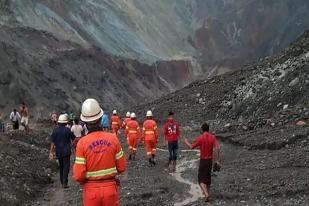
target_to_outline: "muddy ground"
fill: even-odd
[[[138,153],[137,160],[129,162],[127,171],[120,176],[121,184],[120,192],[121,200],[121,205],[127,206],[140,205],[251,205],[309,205],[308,195],[309,173],[308,167],[309,161],[309,126],[297,127],[292,125],[268,129],[262,129],[254,131],[244,131],[236,133],[216,133],[221,145],[223,156],[223,167],[222,171],[214,175],[211,196],[211,203],[204,203],[202,196],[197,185],[197,178],[198,152],[194,151],[186,151],[182,144],[176,174],[170,174],[166,166],[168,154],[161,141],[158,145],[157,167],[148,167],[145,152],[141,144]],[[1,188],[1,205],[60,205],[82,205],[82,191],[79,185],[71,180],[69,189],[65,190],[61,188],[56,171],[56,163],[48,161],[48,134],[51,129],[42,129],[33,132],[29,135],[25,135],[23,131],[2,135],[0,140],[1,152]],[[198,135],[197,131],[194,129],[183,133],[190,139]],[[274,142],[264,141],[271,138]],[[122,143],[125,149],[124,140]]]

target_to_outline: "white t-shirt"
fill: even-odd
[[[74,133],[75,137],[81,137],[82,135],[81,134],[83,130],[83,127],[80,125],[74,125],[71,127],[71,131]]]
[[[21,117],[19,113],[17,112],[16,111],[16,115],[13,111],[10,115],[10,120],[15,122],[20,120]]]

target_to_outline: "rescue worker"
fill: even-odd
[[[126,116],[122,123],[122,128],[125,129],[126,128],[126,124],[129,123],[127,122],[131,120],[130,115],[132,114],[128,111],[126,114]]]
[[[210,189],[211,181],[211,173],[213,165],[214,164],[215,164],[215,168],[213,169],[219,170],[218,168],[220,165],[219,161],[220,157],[220,148],[215,136],[209,132],[209,126],[206,122],[201,126],[202,132],[202,133],[191,145],[187,139],[184,140],[185,145],[189,148],[192,149],[199,147],[200,151],[200,161],[198,173],[198,179],[199,185],[205,197],[205,201],[208,202],[209,200]]]
[[[133,159],[134,161],[137,151],[138,140],[140,136],[140,130],[138,122],[136,120],[136,116],[135,112],[130,114],[131,120],[127,123],[125,131],[125,137],[127,137],[127,140],[129,152],[129,160]]]
[[[22,104],[20,108],[21,120],[21,125],[24,126],[25,129],[28,134],[29,130],[29,110],[25,103],[23,101]]]
[[[167,121],[164,126],[164,133],[165,139],[168,145],[169,157],[168,166],[174,173],[176,170],[177,153],[178,147],[178,139],[180,135],[180,131],[178,122],[174,120],[174,114],[173,112],[169,112],[169,116]]]
[[[156,150],[156,146],[158,138],[158,131],[156,122],[153,120],[153,116],[152,111],[148,110],[146,114],[146,119],[143,124],[143,128],[142,141],[143,141],[147,152],[147,156],[149,161],[150,166],[154,166],[156,165],[155,158]]]
[[[112,127],[112,132],[117,135],[121,125],[121,120],[119,116],[117,115],[117,111],[115,110],[113,110],[113,114],[110,119],[111,129]]]
[[[101,119],[103,115],[103,111],[98,103],[95,99],[87,99],[82,103],[81,120],[86,123],[88,130],[88,134],[81,139],[77,144],[75,161],[73,169],[73,178],[83,186],[83,206],[119,206],[118,189],[119,181],[115,178],[119,173],[123,173],[126,169],[127,165],[125,156],[118,139],[115,134],[109,133],[105,131],[102,131],[101,124]]]
[[[58,122],[58,127],[54,129],[54,130],[50,138],[51,143],[49,157],[50,160],[54,159],[54,153],[58,159],[59,165],[60,180],[63,188],[68,188],[68,178],[70,167],[71,144],[71,141],[73,141],[75,137],[73,133],[66,126],[68,123],[68,119],[66,115],[59,115]]]

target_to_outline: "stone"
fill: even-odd
[[[285,110],[290,106],[287,104],[283,106],[283,110]]]
[[[296,78],[292,80],[289,84],[289,87],[292,87],[298,84],[300,80],[299,79],[297,76]]]
[[[305,126],[307,123],[305,121],[299,120],[301,121],[296,122],[296,126]]]

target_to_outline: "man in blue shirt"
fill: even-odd
[[[109,129],[109,119],[107,114],[103,114],[101,122],[102,127],[104,131],[108,131]]]
[[[59,116],[58,121],[57,120],[59,127],[55,128],[50,138],[51,144],[49,158],[53,160],[54,154],[55,154],[59,162],[59,164],[60,180],[63,188],[68,188],[68,178],[70,167],[71,144],[72,140],[74,140],[75,136],[74,135],[69,128],[65,127],[68,123],[68,119],[67,115],[61,115]]]

